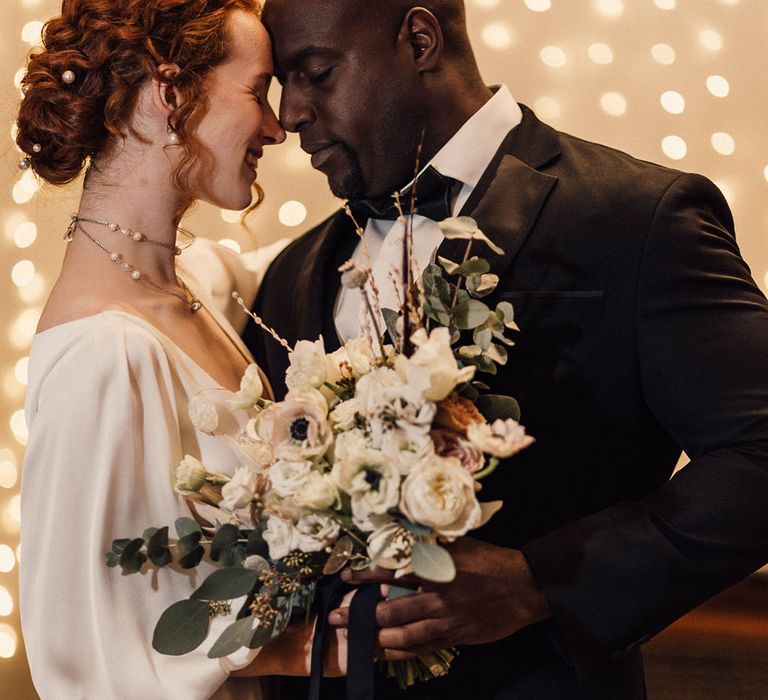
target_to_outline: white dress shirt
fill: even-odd
[[[522,118],[522,112],[507,87],[502,85],[488,101],[462,126],[424,168],[431,166],[444,176],[457,180],[462,186],[452,205],[452,215],[456,216],[465,204],[510,130],[519,124]],[[396,221],[370,219],[365,229],[363,243],[358,245],[353,255],[354,261],[372,268],[381,307],[397,309],[399,305],[400,273],[402,254],[402,243],[406,228],[405,221],[402,217]],[[337,298],[334,313],[336,330],[342,342],[359,335],[365,318],[360,292],[342,287]],[[413,215],[413,256],[419,273],[434,259],[436,251],[443,239],[442,232],[435,221],[419,215]]]

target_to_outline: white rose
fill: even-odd
[[[175,474],[175,482],[174,487],[175,491],[183,495],[199,491],[206,482],[207,475],[207,471],[203,464],[195,458],[186,454],[177,467]]]
[[[434,444],[428,431],[418,433],[395,429],[384,433],[380,446],[381,450],[397,467],[401,475],[406,475],[420,462],[434,454]]]
[[[376,566],[392,570],[398,570],[410,564],[414,539],[412,534],[396,522],[390,522],[378,528],[368,536],[368,556],[375,561]]]
[[[258,492],[260,482],[259,474],[256,470],[245,467],[238,467],[230,481],[222,487],[222,500],[219,505],[220,507],[234,512],[249,505]]]
[[[263,540],[268,543],[270,559],[274,560],[281,559],[289,554],[292,550],[296,549],[297,536],[293,522],[270,514],[268,518],[267,526],[263,533]]]
[[[290,390],[284,400],[273,404],[264,409],[257,417],[254,425],[257,438],[270,444],[277,458],[293,461],[302,461],[307,458],[320,457],[326,452],[334,437],[327,421],[328,405],[320,392],[311,388]]]
[[[361,337],[347,341],[344,346],[347,354],[350,366],[357,376],[361,376],[370,372],[374,365],[375,356],[369,338]]]
[[[467,438],[472,445],[481,451],[500,458],[507,458],[527,447],[534,442],[533,438],[525,433],[523,426],[513,419],[497,419],[492,424],[484,423],[470,424],[467,429]]]
[[[357,423],[360,406],[357,398],[352,398],[338,404],[330,414],[329,419],[334,430],[341,432],[353,429]]]
[[[282,497],[289,497],[307,480],[313,465],[311,461],[299,461],[295,462],[283,460],[278,460],[269,469],[268,474],[272,490]]]
[[[337,520],[329,516],[314,514],[309,514],[300,518],[295,527],[297,548],[305,553],[321,551],[338,539],[341,529]]]
[[[339,496],[338,489],[329,475],[314,470],[309,473],[307,478],[297,489],[293,495],[294,502],[299,506],[305,507],[314,510],[323,510],[334,507],[339,502]]]
[[[231,407],[236,410],[250,408],[256,404],[262,396],[264,387],[258,368],[256,364],[250,364],[246,369],[240,383],[240,390],[234,394],[230,402]]]
[[[301,340],[297,342],[293,351],[289,354],[290,366],[286,373],[286,384],[289,389],[299,389],[308,387],[317,388],[323,385],[327,379],[327,360],[322,338],[313,342],[305,340]]]
[[[334,462],[345,461],[352,458],[356,455],[363,454],[369,447],[368,441],[363,431],[359,429],[354,429],[337,435],[334,447]]]
[[[469,530],[479,526],[481,519],[481,508],[475,494],[475,481],[457,459],[435,457],[423,462],[412,470],[402,485],[400,503],[400,510],[411,521],[433,529],[439,536],[451,540],[464,535]]]
[[[198,397],[193,397],[188,404],[188,414],[191,421],[196,430],[206,433],[212,433],[219,427],[219,416],[215,404],[204,400]]]
[[[402,377],[394,370],[387,367],[381,367],[372,370],[357,381],[355,396],[359,403],[361,413],[367,417],[377,416],[386,410],[390,409],[395,402],[410,396],[411,392],[409,388],[405,386]]]
[[[412,337],[413,342],[418,348],[406,362],[398,358],[398,369],[404,374],[403,378],[428,401],[439,401],[447,397],[457,385],[470,380],[475,374],[475,366],[459,368],[451,348],[449,328],[439,327],[432,330],[428,337],[425,329],[419,329]]]

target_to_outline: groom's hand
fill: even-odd
[[[383,657],[389,660],[404,659],[455,645],[488,643],[508,636],[524,627],[549,617],[551,613],[545,597],[536,587],[526,560],[520,551],[499,547],[466,537],[449,546],[457,571],[454,581],[447,584],[433,583],[414,578],[396,580],[387,569],[355,572],[347,569],[343,577],[354,584],[381,583],[386,594],[386,585],[401,585],[406,581],[417,583],[420,587],[416,593],[393,600],[383,600],[377,604],[378,643]],[[345,627],[348,622],[348,609],[342,608],[330,612],[329,624]]]

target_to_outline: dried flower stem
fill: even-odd
[[[473,242],[473,239],[470,239],[467,244],[463,259],[461,264],[465,263],[469,258],[470,253]],[[452,307],[456,306],[461,285],[461,277],[456,286],[456,288],[451,305]]]
[[[232,298],[235,299],[240,306],[247,315],[252,318],[257,325],[270,335],[283,347],[289,352],[293,352],[293,349],[287,341],[280,336],[270,327],[256,314],[252,310],[248,309],[242,297],[235,291],[232,294]]]

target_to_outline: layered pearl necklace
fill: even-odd
[[[140,243],[146,243],[171,250],[177,257],[181,252],[181,248],[174,244],[149,238],[142,233],[123,226],[117,223],[79,217],[77,213],[73,213],[70,222],[63,239],[68,243],[72,241],[76,230],[80,231],[93,243],[107,254],[112,262],[118,265],[135,281],[140,281],[163,293],[173,296],[180,300],[188,307],[191,312],[198,312],[202,307],[202,303],[187,287],[180,278],[179,283],[184,293],[182,294],[166,289],[155,283],[131,264],[125,260],[122,254],[109,248],[98,240],[82,227],[82,223],[86,223],[104,226],[114,233],[120,233],[124,238]]]

